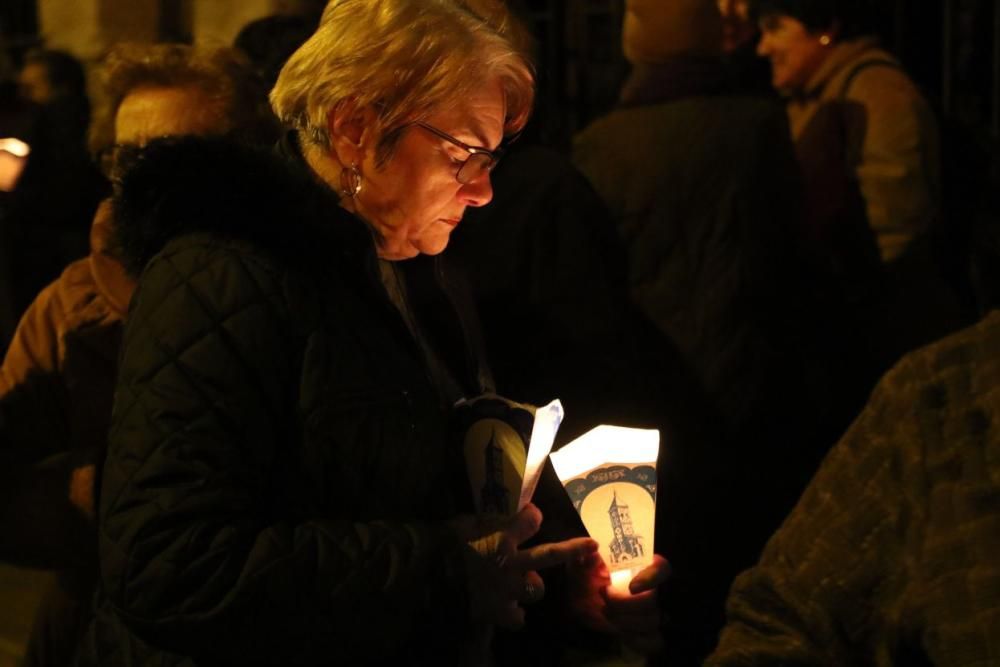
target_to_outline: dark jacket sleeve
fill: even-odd
[[[335,657],[370,659],[400,651],[418,624],[383,619],[420,619],[421,633],[454,626],[466,611],[461,544],[444,526],[354,522],[350,517],[291,517],[281,500],[291,492],[273,482],[296,461],[296,400],[305,329],[289,313],[290,280],[250,254],[232,247],[174,244],[154,259],[143,276],[129,316],[99,511],[99,541],[103,586],[119,618],[142,640],[197,659],[245,664],[297,664]]]

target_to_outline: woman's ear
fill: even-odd
[[[327,129],[330,140],[330,149],[342,165],[361,164],[367,151],[371,149],[375,120],[375,113],[370,107],[357,105],[352,98],[340,102],[330,110],[327,116]]]

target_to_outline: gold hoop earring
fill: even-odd
[[[340,177],[340,193],[349,198],[353,198],[361,191],[363,183],[363,178],[356,164],[353,164],[349,167],[344,167],[341,172]]]
[[[819,42],[823,47],[828,47],[832,44],[832,40],[831,36],[827,34],[824,34],[819,37]]]

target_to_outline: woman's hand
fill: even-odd
[[[600,555],[594,552],[570,563],[568,570],[571,611],[578,620],[591,629],[618,636],[625,646],[641,654],[649,654],[662,649],[661,617],[656,597],[658,587],[666,581],[670,572],[668,562],[661,555],[654,554],[653,563],[635,575],[629,585],[629,593],[618,591],[611,587],[609,573]]]
[[[520,545],[535,535],[541,526],[542,515],[536,506],[529,504],[511,519],[486,520],[469,517],[459,519],[453,524],[460,535],[471,547],[467,561],[470,601],[474,620],[512,629],[520,628],[524,622],[524,611],[521,605],[539,601],[544,595],[544,584],[537,570],[586,558],[597,553],[597,543],[589,538],[578,538],[521,549]]]

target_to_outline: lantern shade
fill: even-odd
[[[490,395],[463,402],[456,406],[468,477],[477,512],[484,514],[509,515],[523,508],[530,500],[564,414],[558,400],[540,408],[512,402],[500,397]]]
[[[530,441],[528,449],[521,491],[517,511],[523,509],[530,501],[538,482],[546,459],[550,454],[555,438],[564,416],[564,412],[561,402],[557,399],[547,405],[536,409]]]
[[[656,464],[659,448],[659,431],[600,425],[550,455],[554,468],[589,533],[600,544],[600,553],[611,574],[613,588],[627,592],[632,575],[652,563],[656,498]]]

